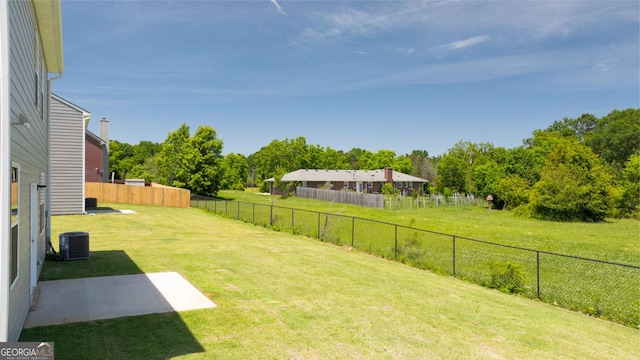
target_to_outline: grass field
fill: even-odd
[[[136,359],[198,358],[207,359],[324,359],[328,358],[353,359],[552,359],[640,359],[639,331],[517,296],[508,295],[449,277],[438,275],[331,244],[283,233],[215,216],[196,209],[180,209],[115,204],[111,206],[135,210],[135,215],[61,216],[52,218],[53,235],[69,231],[89,231],[91,238],[91,260],[64,262],[46,261],[40,280],[167,271],[177,271],[217,304],[218,308],[180,313],[160,314],[27,329],[21,335],[20,341],[54,341],[57,359],[117,358]]]
[[[192,204],[234,218],[280,230],[322,239],[340,245],[350,246],[372,254],[443,274],[454,275],[459,278],[487,286],[500,288],[504,291],[520,293],[531,298],[537,298],[563,307],[635,327],[640,325],[640,270],[634,262],[639,258],[634,252],[615,249],[611,253],[611,242],[604,233],[605,227],[618,241],[632,243],[640,234],[633,221],[611,221],[598,228],[578,223],[553,223],[512,217],[512,213],[497,211],[489,214],[488,210],[472,206],[426,208],[412,210],[407,226],[393,224],[405,212],[365,208],[298,198],[281,199],[239,192],[226,192],[225,196],[232,198],[236,196],[243,201],[196,202]],[[445,233],[448,227],[442,226],[435,230],[424,230],[416,216],[441,219],[437,223],[457,223],[459,229],[468,228],[471,233],[490,218],[498,217],[503,226],[489,239],[462,235],[466,231]],[[557,238],[546,248],[526,247],[508,234],[534,228],[544,230],[539,232]],[[544,251],[601,260],[604,253],[609,262],[634,263],[636,268],[549,254]],[[582,237],[590,238],[596,228],[602,237],[598,247],[591,241],[581,241]],[[561,239],[573,235],[571,251],[559,251],[568,241]],[[327,213],[299,209],[318,209]],[[485,242],[507,245],[497,246]]]
[[[640,221],[631,219],[608,219],[602,223],[560,222],[543,221],[518,217],[509,211],[489,210],[473,206],[452,206],[428,207],[424,209],[402,210],[387,210],[366,208],[355,206],[291,197],[283,200],[276,199],[274,205],[280,206],[346,215],[381,221],[408,226],[412,224],[417,228],[497,243],[606,261],[640,265]],[[238,191],[220,191],[219,198],[254,203],[270,204],[272,199],[267,195]]]

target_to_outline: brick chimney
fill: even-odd
[[[385,179],[389,184],[393,185],[393,171],[391,167],[385,167],[384,170],[384,175]]]
[[[106,144],[107,152],[109,149],[109,121],[108,119],[103,117],[100,121],[99,130],[99,137],[103,140],[104,140]]]

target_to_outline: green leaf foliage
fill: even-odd
[[[631,109],[621,110],[623,111],[614,110],[606,116],[599,120],[595,126],[593,134],[587,139],[586,144],[590,146],[604,161],[618,168],[622,167],[632,155],[640,150],[640,109]]]
[[[245,181],[247,181],[248,165],[246,157],[241,154],[232,153],[225,156],[221,161],[221,172],[223,175],[221,181],[221,188],[231,190],[243,190],[244,188]]]
[[[640,151],[630,157],[626,164],[623,172],[622,189],[622,196],[620,202],[620,209],[623,216],[631,216],[635,218],[640,218]]]
[[[495,190],[497,197],[494,201],[501,200],[502,202],[503,209],[511,208],[512,209],[528,203],[530,187],[529,183],[521,177],[517,175],[509,175],[499,180],[496,185]]]
[[[530,200],[534,216],[547,220],[564,221],[600,221],[604,219],[609,209],[612,177],[599,162],[597,156],[587,147],[575,140],[567,142],[558,143],[547,158],[545,165],[541,172],[541,180],[534,185]]]
[[[193,137],[190,137],[189,127],[183,123],[177,130],[169,134],[163,145],[157,157],[159,176],[159,183],[167,185],[189,189],[196,194],[206,196],[215,196],[220,189],[222,174],[220,170],[221,155],[223,144],[221,140],[217,138],[215,130],[208,126],[199,126]]]

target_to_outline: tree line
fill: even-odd
[[[443,155],[430,156],[426,150],[414,150],[409,154],[398,155],[394,151],[385,149],[374,152],[358,148],[344,151],[307,143],[304,137],[272,141],[256,152],[247,156],[235,153],[222,155],[223,143],[211,126],[199,126],[192,136],[186,123],[171,133],[162,144],[145,141],[132,145],[114,140],[110,141],[110,167],[117,179],[138,178],[187,189],[198,195],[215,196],[222,189],[267,188],[264,180],[300,169],[349,169],[372,170],[389,166],[398,171],[429,180],[428,191],[450,196],[455,193],[484,198],[491,195],[495,208],[513,210],[527,216],[556,221],[600,221],[607,217],[640,217],[640,109],[614,110],[601,118],[588,114],[556,121],[547,128],[533,131],[532,137],[524,140],[521,146],[509,149],[486,143],[458,142]]]

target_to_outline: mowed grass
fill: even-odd
[[[283,199],[248,192],[227,190],[219,193],[220,198],[238,201],[265,204],[269,204],[273,202],[275,206],[288,207],[358,217],[422,229],[501,244],[588,258],[605,261],[636,265],[640,265],[640,221],[631,219],[608,219],[604,222],[595,223],[543,221],[516,216],[513,212],[487,209],[474,206],[448,206],[430,207],[408,210],[393,210],[365,208],[357,206],[291,197]]]
[[[196,209],[180,209],[115,204],[111,206],[135,210],[136,215],[65,216],[52,218],[53,236],[66,231],[89,231],[92,256],[90,260],[70,262],[46,261],[41,280],[146,272],[177,271],[216,303],[218,308],[170,314],[159,314],[28,329],[23,331],[20,341],[54,341],[57,359],[117,358],[138,359],[194,358],[211,359],[451,359],[525,359],[604,359],[640,359],[640,334],[637,330],[558,308],[541,302],[504,294],[446,276],[442,276],[313,239],[275,232],[260,227],[215,216]]]
[[[191,205],[210,211],[277,230],[305,235],[343,246],[350,246],[377,256],[398,261],[438,273],[452,275],[478,284],[505,289],[513,289],[524,296],[541,299],[549,303],[634,327],[640,326],[640,269],[563,256],[482,242],[468,238],[402,226],[379,220],[371,220],[333,213],[324,213],[263,204],[233,201],[197,201]],[[448,208],[440,209],[446,211],[469,212],[473,207]],[[291,203],[315,203],[304,199],[291,199]],[[509,265],[518,269],[518,277],[511,275]],[[384,215],[390,211],[376,210],[378,215]],[[451,218],[456,212],[450,212]]]

